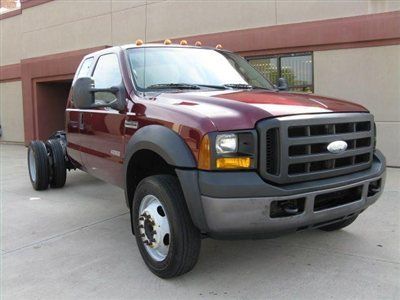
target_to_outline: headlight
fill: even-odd
[[[245,130],[228,133],[223,133],[213,132],[205,135],[200,143],[198,161],[198,168],[204,170],[221,170],[244,169],[255,169],[257,165],[257,132],[254,130]]]
[[[221,134],[216,136],[215,148],[217,154],[224,154],[233,153],[237,152],[238,146],[238,139],[236,134]]]

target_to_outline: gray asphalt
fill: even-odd
[[[170,280],[162,280],[151,274],[143,263],[133,237],[130,231],[129,216],[121,190],[78,171],[68,173],[67,185],[61,190],[52,189],[42,192],[32,190],[27,173],[26,148],[20,146],[0,145],[1,155],[1,295],[3,299],[215,299],[219,298],[244,299],[400,299],[400,169],[388,169],[387,184],[383,196],[348,228],[336,232],[306,231],[270,240],[228,241],[204,240],[199,261],[194,270],[182,277]]]

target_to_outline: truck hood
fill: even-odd
[[[222,91],[200,91],[177,93],[163,93],[152,99],[161,105],[169,106],[174,105],[174,109],[189,112],[195,117],[207,117],[219,131],[238,129],[247,129],[254,128],[257,121],[265,118],[292,115],[301,114],[331,113],[344,112],[368,112],[363,106],[349,102],[341,100],[319,96],[313,94],[281,92],[261,90],[226,90]]]

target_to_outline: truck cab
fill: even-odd
[[[124,189],[126,201],[131,213],[132,230],[145,263],[158,277],[169,278],[183,274],[193,269],[198,257],[202,238],[234,239],[241,238],[269,238],[296,231],[317,228],[328,231],[341,229],[351,224],[365,209],[376,201],[382,192],[385,178],[385,158],[376,147],[376,132],[373,116],[366,108],[350,102],[311,94],[287,92],[284,79],[277,85],[272,84],[240,56],[224,49],[172,44],[144,44],[140,41],[133,45],[118,46],[95,52],[84,57],[76,72],[66,110],[66,131],[45,143],[34,141],[27,152],[32,183],[35,189],[64,186],[61,179],[54,183],[68,169],[78,168],[100,179]],[[43,166],[46,159],[48,167]]]

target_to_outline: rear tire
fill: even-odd
[[[145,178],[141,181],[138,186],[135,193],[131,210],[131,221],[135,236],[141,255],[150,271],[162,278],[172,278],[183,274],[192,270],[197,262],[199,255],[201,243],[200,231],[193,225],[178,179],[170,175],[156,175]]]
[[[50,186],[53,188],[61,188],[65,185],[66,179],[66,166],[64,152],[63,148],[60,142],[56,139],[52,139],[47,141],[46,146],[48,147],[50,156],[51,163],[50,174],[51,172],[50,181]]]
[[[31,142],[28,148],[28,167],[30,179],[32,185],[35,190],[46,190],[49,185],[49,166],[48,155],[47,150],[45,144],[41,141],[36,140]]]
[[[319,229],[323,231],[332,231],[339,230],[343,228],[348,226],[354,222],[358,216],[359,215],[356,215],[354,216],[342,221],[318,228]]]

